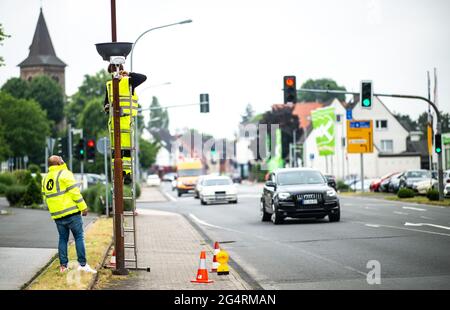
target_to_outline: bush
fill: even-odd
[[[39,186],[40,185],[42,184],[42,175],[38,172],[35,177],[35,180]]]
[[[413,198],[415,196],[415,192],[411,189],[407,188],[402,188],[398,190],[397,196],[400,198]]]
[[[35,180],[33,180],[28,184],[26,192],[23,197],[23,204],[27,206],[33,205],[36,204],[42,204],[42,196],[40,188]]]
[[[0,184],[3,184],[9,186],[13,185],[15,183],[15,179],[13,174],[8,172],[4,173],[0,173]]]
[[[0,196],[3,196],[6,192],[8,188],[8,186],[6,184],[0,183]]]
[[[350,186],[344,183],[344,181],[340,180],[338,180],[336,184],[336,187],[337,191],[342,192],[347,192],[351,191],[351,190]]]
[[[30,164],[28,167],[28,170],[32,173],[39,174],[41,173],[41,169],[38,165],[34,164]]]
[[[13,185],[8,188],[5,195],[11,207],[12,206],[21,206],[23,203],[23,198],[25,194],[27,191],[27,186],[19,185]]]
[[[262,171],[261,166],[259,163],[252,165],[250,178],[251,180],[255,180],[258,182],[265,182],[265,177],[268,171],[267,170],[263,170]]]
[[[19,185],[23,185],[28,186],[26,185],[30,184],[33,179],[33,178],[30,171],[26,170],[17,170],[13,172],[13,174],[17,184]]]
[[[427,191],[426,196],[430,201],[438,201],[439,199],[439,194],[438,190],[434,189],[431,189]]]

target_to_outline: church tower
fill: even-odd
[[[18,65],[20,68],[20,77],[25,80],[30,80],[35,76],[44,74],[50,77],[60,84],[65,95],[65,70],[66,64],[57,57],[54,49],[52,43],[46,23],[43,14],[41,7],[37,24],[32,43],[29,49],[29,54],[27,58]]]

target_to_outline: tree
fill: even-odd
[[[66,107],[65,113],[69,122],[73,124],[78,124],[79,118],[81,114],[87,103],[94,99],[101,99],[102,101],[100,107],[101,109],[103,106],[103,102],[106,92],[106,82],[111,79],[111,75],[106,70],[102,70],[93,75],[85,75],[82,84],[78,89],[76,93],[70,97],[68,105]]]
[[[20,157],[27,155],[32,163],[42,163],[45,140],[50,131],[50,125],[45,112],[36,101],[23,99],[18,99],[4,92],[0,92],[0,123],[3,126],[4,136],[12,157],[13,156]]]
[[[97,138],[101,133],[104,137],[108,135],[108,115],[105,114],[103,110],[103,103],[101,99],[97,98],[96,99],[92,99],[86,104],[79,117],[78,126],[79,127],[83,128],[83,131],[86,136],[91,137]]]
[[[167,129],[168,129],[169,125],[169,118],[168,113],[166,109],[162,109],[157,98],[153,96],[152,98],[152,102],[150,106],[151,110],[150,111],[150,120],[148,124],[148,129],[152,132],[152,128]]]
[[[398,114],[394,114],[394,115],[399,122],[409,131],[413,131],[417,130],[418,126],[418,125],[417,121],[412,120],[410,116],[408,115],[404,115],[397,113]]]
[[[5,133],[4,124],[3,126],[1,122],[0,124],[0,162],[4,161],[10,154],[10,150],[5,137]]]
[[[264,124],[278,125],[281,130],[282,134],[282,157],[286,159],[289,155],[289,145],[293,140],[293,132],[296,132],[297,137],[300,137],[299,121],[298,116],[292,113],[293,109],[294,108],[283,104],[281,108],[275,108],[263,114],[262,118],[259,123]]]
[[[30,83],[30,87],[29,91],[28,98],[36,100],[47,113],[48,118],[53,121],[57,124],[63,119],[64,115],[64,95],[61,86],[55,81],[51,78],[45,75],[41,75],[33,78]]]
[[[154,142],[152,143],[140,138],[140,146],[139,159],[141,166],[145,168],[146,169],[150,167],[155,163],[157,154],[161,146],[160,146],[159,142]]]
[[[0,46],[3,45],[2,42],[3,41],[7,38],[10,37],[9,35],[5,34],[3,28],[2,24],[0,24]],[[0,56],[0,67],[3,66],[4,66],[4,60],[2,56]]]
[[[315,80],[311,79],[307,80],[306,82],[302,84],[301,88],[306,89],[334,90],[341,90],[345,91],[346,88],[338,85],[335,81],[331,79],[324,78]],[[324,103],[335,98],[342,101],[345,101],[345,95],[343,94],[335,95],[337,94],[315,93],[298,92],[298,102],[309,102],[316,101]]]
[[[247,104],[245,111],[243,115],[241,115],[241,124],[243,124],[249,122],[254,116],[254,112],[253,108],[251,104]]]
[[[29,98],[30,87],[29,82],[20,78],[15,77],[7,80],[3,85],[1,89],[2,91],[6,92],[19,99],[25,99]]]

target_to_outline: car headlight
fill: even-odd
[[[279,193],[278,194],[278,198],[281,200],[285,200],[289,198],[290,197],[290,193],[285,192],[281,192]]]
[[[327,190],[326,195],[327,193],[327,197],[336,197],[337,194],[335,190],[333,189],[329,190]]]

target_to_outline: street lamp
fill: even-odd
[[[130,72],[133,72],[133,55],[134,49],[138,41],[146,34],[154,30],[155,30],[172,26],[190,23],[193,21],[190,19],[179,22],[165,25],[148,29],[138,36],[138,37],[135,41],[132,47],[130,57]],[[139,160],[139,136],[138,117],[136,117],[135,138],[135,146],[136,150],[135,166],[136,180],[140,181],[140,173],[139,169],[140,165]]]

